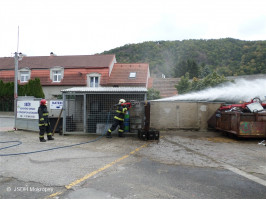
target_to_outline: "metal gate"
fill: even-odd
[[[84,113],[85,101],[84,102],[85,95],[80,95],[74,94],[76,95],[66,95],[64,101],[64,113],[63,128],[64,129],[63,132],[66,133],[75,133],[73,132],[80,133],[84,133],[85,131],[85,125],[84,116],[83,118]]]

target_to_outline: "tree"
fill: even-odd
[[[184,60],[179,62],[175,67],[174,70],[175,77],[179,77],[184,76],[188,71],[189,75],[189,79],[190,77],[191,79],[195,77],[198,77],[199,72],[199,68],[197,63],[192,59],[189,59],[185,61]]]
[[[1,98],[4,94],[4,87],[5,85],[1,79],[0,82],[0,96]]]
[[[201,80],[195,77],[194,77],[192,81],[190,91],[196,91],[201,90],[202,84],[201,85]]]
[[[45,96],[41,85],[40,80],[39,78],[35,78],[34,82],[32,79],[32,81],[31,85],[32,83],[31,93],[32,93],[34,97],[39,98],[45,98]]]
[[[190,72],[190,78],[197,77],[202,78],[206,77],[206,73],[203,77],[201,74],[195,75],[193,70],[189,70],[186,63],[188,60],[193,61],[199,65],[204,62],[211,70],[211,72],[215,71],[224,76],[230,76],[236,74],[242,74],[240,75],[251,74],[266,73],[266,41],[243,41],[231,38],[223,38],[225,39],[195,40],[171,41],[163,41],[145,42],[137,44],[129,44],[102,53],[105,54],[115,54],[118,62],[127,63],[138,62],[145,62],[149,63],[151,73],[159,75],[163,73],[167,75],[167,77],[179,77],[184,76],[186,72]]]
[[[13,111],[13,106],[12,102],[14,101],[14,84],[13,82],[3,83],[2,79],[1,81],[0,79],[0,110],[9,111]],[[39,78],[35,78],[34,80],[29,80],[29,82],[27,84],[23,85],[18,85],[18,95],[21,96],[33,96],[37,98],[44,98],[45,96]]]
[[[13,107],[14,93],[14,84],[13,82],[3,83],[3,81],[0,81],[0,99],[0,110],[5,111],[13,111]]]
[[[203,78],[207,76],[211,73],[211,69],[208,67],[210,66],[208,66],[203,63],[202,62],[199,72],[199,78]]]
[[[190,79],[195,78],[193,77],[198,77],[199,73],[199,69],[198,65],[193,59],[189,59],[188,61],[187,59],[187,71],[189,74]]]
[[[186,76],[182,76],[180,82],[175,86],[178,92],[178,94],[183,94],[189,92],[191,89],[191,83],[189,81],[189,74],[188,72],[184,75]]]
[[[34,80],[29,80],[27,84],[23,85],[19,85],[19,90],[18,92],[19,96],[33,96],[37,98],[45,98],[45,96],[41,85],[40,80],[39,78],[35,78]]]
[[[215,72],[211,74],[210,74],[203,79],[199,79],[195,77],[193,78],[192,82],[189,81],[189,77],[188,73],[186,73],[186,77],[182,76],[180,81],[176,87],[178,91],[179,94],[182,94],[194,91],[199,91],[208,88],[212,87],[216,87],[218,85],[228,81],[223,75],[221,76]]]
[[[187,65],[185,61],[184,60],[179,62],[178,62],[175,67],[174,70],[174,75],[175,77],[179,77],[184,76],[187,71]]]
[[[148,89],[147,100],[151,100],[160,99],[161,98],[160,93],[161,92],[153,88],[149,88],[151,89]]]
[[[220,84],[228,81],[223,75],[221,76],[216,73],[217,72],[212,72],[214,73],[210,74],[202,80],[202,89],[208,88],[210,87],[214,87]]]

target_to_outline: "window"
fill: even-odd
[[[20,69],[18,72],[18,81],[19,79],[21,83],[24,83],[29,81],[31,74],[31,72],[29,68],[22,68],[24,69]]]
[[[90,77],[90,87],[99,87],[99,77]]]
[[[136,78],[136,72],[130,72],[129,77],[130,78]]]
[[[92,74],[87,74],[87,81],[88,79],[87,83],[88,87],[100,87],[100,78],[101,74],[97,73],[90,73]]]
[[[28,82],[29,78],[29,71],[21,71],[20,74],[20,81],[23,82]]]
[[[53,67],[55,68],[51,68],[50,71],[50,78],[52,81],[53,82],[61,82],[63,78],[64,73],[64,69],[61,67]]]
[[[61,81],[62,73],[61,71],[55,70],[57,71],[53,71],[53,82],[60,82]]]

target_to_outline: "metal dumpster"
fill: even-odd
[[[238,107],[236,106],[232,108],[241,108],[241,112],[239,109],[225,110],[220,108],[214,114],[208,121],[208,126],[215,129],[224,131],[236,135],[237,137],[246,138],[266,138],[266,111],[264,110],[263,110],[259,112],[247,112],[247,110],[244,111],[243,109],[246,109],[247,103],[245,103],[245,106],[239,105]],[[265,108],[265,104],[261,104],[264,106]]]
[[[266,138],[266,113],[244,113],[228,112],[226,113],[217,113],[213,116],[217,119],[215,120],[212,119],[212,124],[208,121],[210,127],[212,127],[218,130],[220,130],[228,132],[234,134],[238,137],[253,138]],[[214,121],[215,124],[213,124]]]

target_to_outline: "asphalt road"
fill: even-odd
[[[218,132],[201,132],[191,131],[161,132],[161,141],[141,141],[134,135],[130,135],[125,138],[119,138],[114,135],[112,139],[102,138],[94,142],[76,146],[47,151],[47,149],[65,146],[93,140],[100,136],[94,135],[75,135],[63,136],[55,135],[55,140],[44,143],[40,143],[38,139],[38,133],[25,131],[12,131],[13,119],[0,117],[1,126],[0,133],[0,142],[9,141],[21,141],[22,145],[0,150],[0,199],[50,198],[77,199],[83,198],[90,199],[102,198],[151,199],[188,198],[199,199],[203,198],[212,199],[217,198],[224,199],[246,199],[250,198],[265,199],[266,195],[266,147],[257,144],[261,140],[237,140],[226,136]],[[41,150],[46,151],[16,156],[2,156],[8,154],[31,152]],[[0,149],[16,143],[0,143]]]

